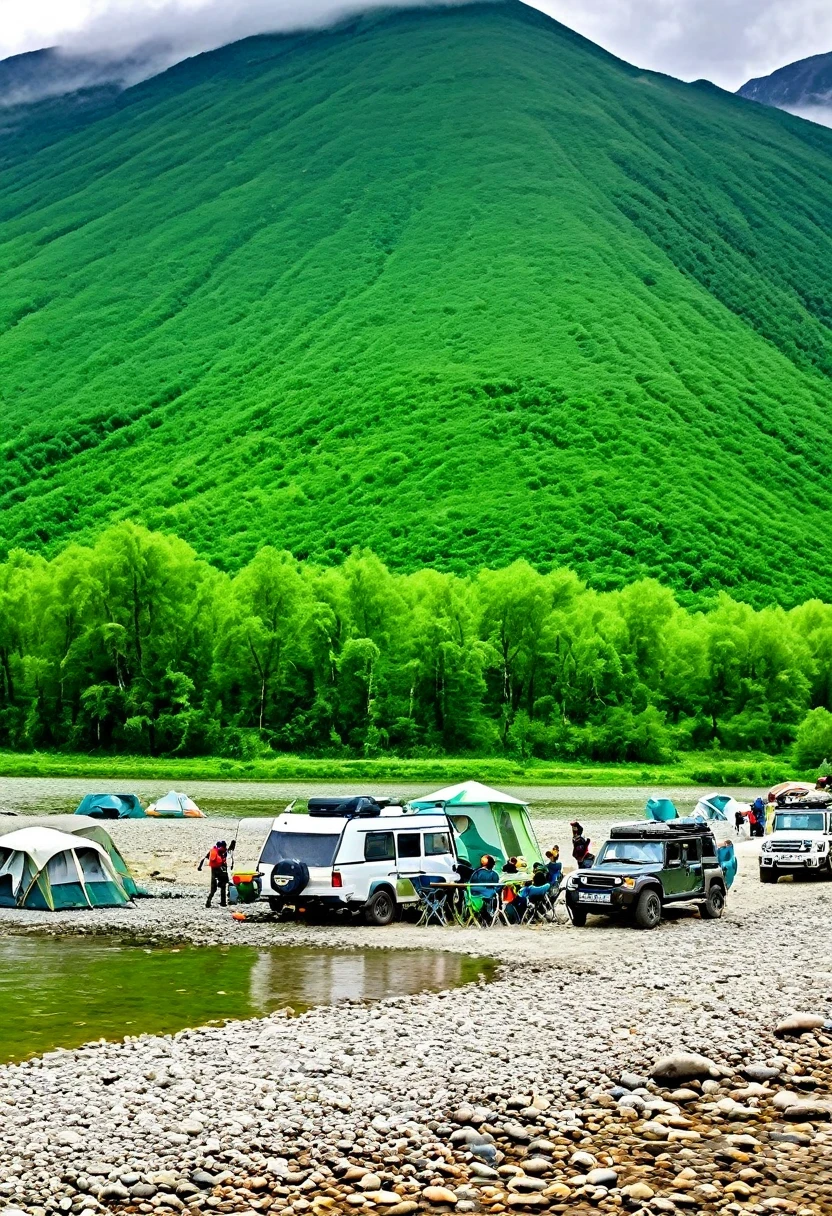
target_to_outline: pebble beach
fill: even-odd
[[[217,907],[207,910],[194,866],[205,838],[230,832],[233,822],[154,824],[151,850],[145,821],[113,824],[116,842],[156,897],[123,909],[57,915],[0,911],[0,933],[105,933],[201,943],[449,950],[498,960],[494,982],[376,1002],[349,1002],[156,1037],[143,1035],[64,1050],[0,1069],[0,1208],[6,1216],[109,1211],[148,1213],[268,1212],[283,1216],[416,1213],[605,1212],[827,1215],[832,1212],[832,958],[827,919],[832,908],[832,884],[786,882],[763,888],[756,878],[756,841],[740,844],[740,874],[722,921],[701,921],[695,912],[676,911],[651,934],[591,918],[585,930],[563,925],[486,930],[277,923],[261,905],[241,923]],[[535,823],[541,840],[564,840],[563,822]],[[240,832],[240,858],[258,842],[263,822]],[[598,840],[608,825],[593,823]]]

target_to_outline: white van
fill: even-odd
[[[386,925],[394,919],[398,906],[418,903],[418,895],[412,880],[427,875],[455,880],[457,857],[453,832],[444,811],[412,812],[399,805],[381,805],[371,798],[347,799],[310,799],[310,814],[285,813],[275,819],[258,861],[263,893],[273,909],[323,907],[362,913],[369,924]]]

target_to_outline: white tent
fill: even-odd
[[[171,791],[146,808],[146,815],[150,817],[169,817],[178,818],[182,817],[203,818],[204,814],[190,797],[185,794]]]
[[[95,841],[81,838],[46,827],[28,827],[16,830],[0,838],[0,906],[50,910],[120,905],[128,902],[128,896],[105,849]]]

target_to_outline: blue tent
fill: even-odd
[[[669,799],[664,798],[656,799],[651,798],[647,800],[646,809],[646,818],[658,822],[668,822],[679,818],[678,811],[673,802]]]
[[[101,819],[118,819],[147,817],[138,797],[133,794],[87,794],[76,809],[75,814]]]

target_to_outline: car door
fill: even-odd
[[[410,877],[421,874],[423,870],[422,853],[422,834],[418,831],[398,831],[396,835],[397,872],[400,877]]]
[[[680,897],[684,891],[685,877],[685,872],[683,868],[681,842],[671,841],[666,844],[665,849],[664,867],[662,875],[662,881],[665,894],[671,897]]]
[[[394,832],[390,830],[383,831],[369,831],[365,834],[364,845],[364,863],[361,868],[364,881],[362,885],[365,889],[364,898],[368,898],[380,881],[387,881],[395,890],[396,880],[396,856]]]
[[[701,844],[700,838],[682,842],[681,846],[682,858],[682,892],[693,894],[704,890],[704,877]]]

